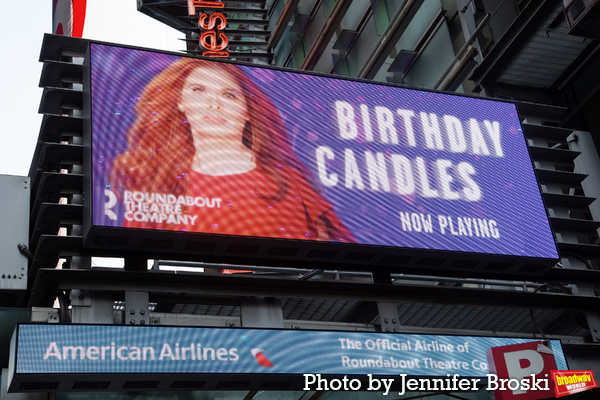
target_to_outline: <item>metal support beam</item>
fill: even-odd
[[[510,97],[515,100],[535,102],[541,104],[549,104],[554,100],[551,92],[545,89],[524,86],[495,82],[487,82],[480,86],[490,95],[494,95],[499,94]]]
[[[492,81],[507,63],[506,61],[512,58],[521,47],[524,42],[546,17],[551,12],[556,8],[558,0],[548,0],[544,1],[530,1],[522,12],[519,14],[509,30],[498,40],[496,44],[485,58],[474,71],[470,79],[478,84],[484,81]]]
[[[114,324],[113,302],[113,293],[106,291],[96,291],[91,288],[79,288],[75,287],[71,292],[71,322],[75,324],[84,324],[88,323],[99,324]],[[71,264],[72,271],[91,272],[91,257],[72,257]]]
[[[290,297],[330,299],[348,299],[361,301],[410,302],[432,304],[456,304],[503,307],[516,307],[588,311],[595,312],[600,308],[600,298],[593,296],[582,296],[548,293],[537,293],[471,288],[394,284],[390,285],[333,281],[303,281],[257,277],[219,276],[205,274],[133,273],[115,270],[91,271],[40,269],[35,281],[30,302],[32,306],[43,306],[54,301],[58,290],[77,289],[88,289],[118,291],[143,291],[161,293],[185,293],[209,295],[222,295]],[[564,270],[565,276],[577,270]]]
[[[257,390],[252,390],[254,391],[249,391],[246,395],[243,400],[251,400],[255,397],[258,392]]]
[[[288,0],[278,18],[275,28],[272,33],[266,46],[267,50],[274,49],[278,44],[286,30],[290,21],[294,14],[300,1],[301,0]]]
[[[576,172],[589,176],[581,182],[581,186],[584,192],[587,197],[596,198],[594,202],[588,206],[591,214],[595,221],[600,221],[600,158],[595,148],[594,141],[590,132],[576,131],[567,138],[567,142],[570,150],[580,152],[579,156],[572,162],[575,164]]]
[[[445,21],[446,10],[441,9],[434,18],[413,49],[413,51],[417,53],[416,55],[409,64],[402,72],[402,78],[404,78],[409,72],[427,47],[427,46],[436,34]]]
[[[595,221],[600,221],[600,188],[598,172],[600,169],[600,159],[596,151],[593,139],[590,133],[577,131],[573,133],[566,139],[570,150],[576,151],[580,152],[579,156],[573,161],[577,172],[588,175],[589,176],[580,183],[586,196],[597,199],[587,207]],[[591,337],[594,342],[600,342],[600,313],[597,311],[586,312],[585,316],[590,330]],[[577,288],[580,294],[595,296],[596,292],[598,286],[593,283],[582,282],[577,284]],[[583,265],[577,264],[581,268],[589,268],[589,261]],[[569,255],[566,253],[565,258],[569,259]],[[573,264],[573,260],[569,260],[569,264]],[[577,261],[587,261],[585,259]]]
[[[124,323],[130,325],[149,325],[149,296],[147,292],[131,292],[125,292],[124,321]]]
[[[71,300],[72,312],[71,321],[75,324],[114,324],[113,302],[113,296],[111,292],[104,291],[80,290],[71,290]]]
[[[593,342],[600,342],[600,313],[596,312],[597,313],[586,313],[586,317],[592,338]]]
[[[145,272],[148,270],[147,263],[147,259],[140,257],[128,257],[124,259],[124,269],[125,271],[136,272]]]
[[[392,278],[390,273],[383,271],[375,271],[372,273],[373,283],[386,285],[387,284],[392,284],[393,282]]]
[[[398,312],[397,303],[380,302],[376,303],[378,308],[381,326],[383,332],[401,332]]]
[[[256,298],[242,298],[240,310],[241,316],[241,323],[243,327],[260,328],[284,328],[282,308],[280,300],[273,298]]]
[[[580,152],[579,156],[573,161],[576,172],[588,175],[581,183],[585,196],[597,199],[588,206],[593,219],[596,221],[600,221],[600,184],[600,177],[598,172],[600,169],[600,158],[596,152],[593,138],[589,132],[576,131],[567,137],[567,142],[570,150]],[[600,313],[596,310],[590,310],[586,312],[586,317],[593,342],[600,342]],[[596,296],[597,284],[593,282],[581,282],[577,284],[578,292],[583,295],[592,296]],[[583,269],[589,268],[589,261],[585,263],[586,259],[578,260],[571,259],[567,253],[562,256],[569,260],[569,265],[577,266]],[[595,231],[599,233],[600,229]]]
[[[418,11],[425,0],[410,0],[401,6],[389,25],[387,30],[381,37],[374,49],[365,63],[358,73],[357,77],[367,79],[373,79],[387,59],[392,50],[395,46]]]
[[[304,70],[313,70],[318,62],[320,57],[323,53],[341,22],[352,2],[351,0],[338,0],[331,13],[330,17],[328,18],[319,35],[307,53],[305,58],[299,69]]]
[[[452,72],[445,83],[441,86],[441,90],[451,91],[455,91],[458,87],[472,70],[475,67],[476,63],[474,59],[478,53],[476,46],[472,45],[469,50],[465,56],[456,67]]]
[[[565,117],[560,125],[564,127],[569,125],[568,123],[578,114],[579,114],[589,101],[593,99],[600,91],[600,83],[592,88],[581,101],[579,101],[572,111]]]
[[[473,47],[472,43],[476,40],[477,36],[481,31],[488,23],[492,16],[488,13],[480,23],[477,28],[456,55],[442,75],[433,87],[433,89],[437,89],[445,79],[448,74],[454,67],[457,62],[460,61],[464,54]]]

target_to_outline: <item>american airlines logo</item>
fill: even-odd
[[[256,360],[261,366],[266,367],[274,367],[274,366],[264,353],[264,350],[259,348],[255,348],[251,350],[252,355],[254,356]]]
[[[133,361],[140,360],[202,360],[223,361],[239,361],[238,348],[228,348],[222,347],[216,348],[204,346],[200,343],[190,343],[186,345],[164,343],[160,350],[152,346],[120,346],[113,342],[109,345],[101,346],[65,346],[59,347],[56,342],[51,342],[46,351],[43,358],[45,360],[90,360],[94,361],[103,360],[118,360],[125,361],[129,360]]]
[[[150,346],[119,346],[113,341],[109,345],[99,346],[60,346],[55,342],[50,342],[43,357],[44,360],[58,360],[63,361],[74,360],[109,361],[126,361],[167,360],[171,361],[186,360],[232,362],[237,362],[240,358],[237,347],[226,348],[221,346],[217,348],[206,346],[200,343],[189,343],[185,345],[178,343],[164,343],[160,349]],[[275,367],[260,348],[254,348],[249,351],[261,367]]]

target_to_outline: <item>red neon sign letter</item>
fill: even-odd
[[[198,23],[201,28],[209,30],[214,28],[217,20],[222,21],[217,25],[217,29],[221,30],[225,29],[227,24],[227,20],[225,16],[221,13],[218,12],[214,12],[209,15],[203,12],[199,17]],[[204,22],[208,17],[208,23]]]
[[[191,15],[195,15],[196,13],[196,7],[217,8],[224,8],[224,4],[220,1],[204,1],[192,0],[188,0],[188,14]]]
[[[228,43],[228,37],[223,33],[219,31],[218,36],[221,40],[221,43],[217,43],[217,32],[212,30],[203,32],[200,36],[200,44],[204,47],[209,50],[219,50],[217,51],[223,50],[227,47]]]
[[[199,39],[199,44],[207,50],[201,54],[208,57],[228,57],[230,53],[224,50],[228,45],[229,41],[227,36],[218,30],[224,30],[227,25],[227,19],[223,13],[219,12],[213,12],[209,14],[203,12],[199,15],[198,24],[199,28],[204,29]],[[189,15],[196,15],[196,7],[213,8],[224,8],[224,4],[220,1],[208,1],[188,0],[188,11]],[[220,38],[220,44],[218,41]]]

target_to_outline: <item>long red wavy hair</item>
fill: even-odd
[[[114,160],[111,176],[111,184],[116,191],[131,190],[177,194],[185,193],[188,186],[187,174],[190,169],[195,151],[190,125],[178,106],[185,81],[192,71],[200,67],[208,67],[225,71],[237,80],[245,95],[249,119],[243,134],[243,142],[254,154],[256,167],[272,176],[278,184],[279,190],[270,200],[281,199],[287,191],[290,174],[287,167],[294,168],[306,176],[306,171],[300,162],[295,157],[279,112],[271,101],[245,74],[239,67],[233,64],[207,61],[202,59],[182,58],[172,64],[152,79],[143,91],[135,107],[137,118],[128,133],[128,149]]]

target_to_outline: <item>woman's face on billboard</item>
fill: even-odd
[[[224,70],[208,67],[198,67],[189,74],[183,87],[181,98],[179,102],[179,108],[185,115],[192,128],[194,138],[201,136],[226,139],[230,138],[241,141],[245,125],[248,118],[248,113],[245,95],[239,83],[234,77]]]

